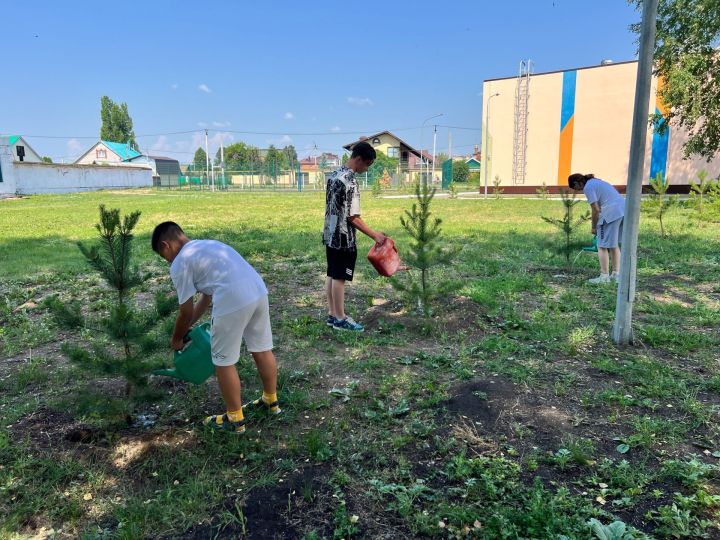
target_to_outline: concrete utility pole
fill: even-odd
[[[430,117],[424,120],[421,127],[421,133],[420,137],[421,145],[420,143],[421,165],[421,173],[423,177],[422,185],[427,185],[427,175],[429,172],[429,163],[424,159],[423,148],[422,150],[423,133],[424,127],[427,121],[443,116],[444,113],[441,113]],[[423,165],[425,165],[425,171],[428,171],[423,173]]]
[[[225,176],[225,172],[224,151],[224,141],[222,135],[221,136],[221,144],[220,149],[221,155],[220,160],[222,179],[223,185],[226,185]]]
[[[617,295],[616,310],[613,332],[613,340],[618,345],[628,345],[633,341],[632,322],[633,307],[635,298],[638,234],[646,142],[649,112],[648,107],[652,77],[653,57],[655,44],[656,22],[658,0],[642,0],[642,22],[635,95],[625,208],[624,227],[622,239],[621,265]]]
[[[434,125],[433,144],[432,165],[431,184],[434,183],[435,174],[435,170],[436,148],[437,126],[437,124]]]
[[[209,130],[205,129],[205,139],[206,161],[206,178],[209,182],[210,177],[209,164],[210,164],[209,159],[208,137],[208,131]]]
[[[489,108],[491,99],[500,95],[501,94],[496,92],[488,97],[486,104],[485,125],[486,136],[485,137],[485,143],[482,149],[482,153],[484,157],[484,198],[488,199],[488,175],[489,153]]]

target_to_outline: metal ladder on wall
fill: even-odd
[[[520,62],[520,66],[516,84],[513,147],[513,161],[512,180],[514,185],[525,184],[527,159],[526,153],[527,149],[529,88],[532,65],[532,61],[529,59]]]

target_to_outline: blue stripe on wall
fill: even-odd
[[[670,133],[670,128],[666,127],[664,133],[660,134],[655,131],[653,133],[650,170],[650,178],[654,179],[659,173],[663,181],[665,181],[666,174],[668,150]],[[656,126],[665,124],[665,120],[662,119],[657,122]],[[659,110],[656,106],[655,113],[660,114]]]
[[[563,73],[562,99],[561,106],[561,121],[560,130],[562,131],[574,113],[576,86],[576,71],[567,71]]]

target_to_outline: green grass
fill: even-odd
[[[422,320],[402,306],[400,297],[363,259],[372,242],[362,236],[356,276],[348,291],[347,310],[360,321],[374,321],[363,335],[338,334],[324,326],[324,254],[320,239],[324,199],[321,193],[286,194],[129,191],[46,196],[0,201],[0,538],[31,536],[44,526],[71,537],[242,537],[257,529],[257,500],[275,526],[304,538],[409,537],[548,538],[592,538],[590,518],[607,525],[624,517],[635,538],[711,537],[718,534],[720,426],[720,338],[716,331],[720,316],[720,230],[717,224],[690,228],[688,211],[675,209],[666,218],[671,236],[662,240],[653,221],[641,223],[636,310],[637,347],[616,349],[610,341],[616,289],[588,287],[584,281],[597,273],[597,259],[585,253],[571,269],[548,248],[558,236],[540,217],[558,212],[558,201],[435,199],[432,212],[443,219],[444,242],[459,248],[457,259],[441,273],[464,284],[455,297],[439,300],[433,318]],[[73,366],[57,349],[65,339],[86,343],[98,338],[93,331],[67,332],[57,327],[42,300],[54,294],[81,301],[88,313],[100,314],[109,308],[108,292],[86,265],[75,242],[93,242],[98,204],[142,211],[134,255],[148,277],[137,291],[146,302],[158,290],[170,290],[166,264],[148,248],[153,225],[172,218],[193,238],[215,238],[231,244],[262,273],[269,287],[283,416],[276,418],[254,411],[245,437],[233,438],[199,428],[202,418],[222,406],[213,381],[198,387],[154,379],[155,400],[143,402],[133,414],[153,418],[151,427],[131,427],[117,421],[127,413],[118,379],[96,377]],[[396,239],[401,255],[408,243],[398,218],[412,200],[375,198],[362,194],[363,219]],[[173,315],[159,323],[143,350],[155,364],[169,361],[165,346]],[[238,365],[246,400],[262,391],[252,361],[244,354]],[[84,441],[73,440],[72,431],[91,434]]]

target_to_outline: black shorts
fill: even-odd
[[[327,272],[327,276],[333,279],[352,281],[357,257],[357,249],[347,250],[343,250],[331,248],[326,246]]]

